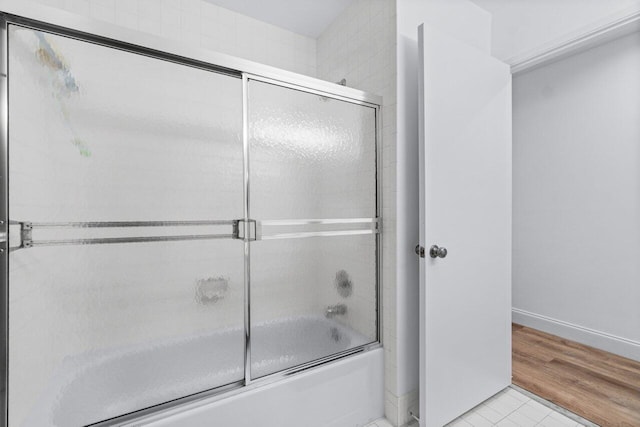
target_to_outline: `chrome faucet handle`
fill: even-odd
[[[347,306],[344,304],[337,304],[332,306],[328,306],[325,311],[325,317],[330,318],[336,315],[345,315],[347,312]]]

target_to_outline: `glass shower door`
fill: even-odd
[[[243,217],[242,82],[235,77],[9,24],[9,193],[10,215],[9,296],[9,417],[11,426],[86,425],[244,379],[244,251],[242,242],[233,239],[234,219]]]
[[[250,242],[250,377],[254,379],[344,352],[377,340],[377,327],[376,110],[370,106],[327,97],[263,81],[248,79],[248,97],[250,204],[249,218],[257,220],[255,241]]]

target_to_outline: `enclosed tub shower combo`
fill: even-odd
[[[4,239],[2,257],[3,319],[6,338],[3,408],[5,424],[12,427],[102,425],[155,422],[186,407],[239,399],[263,389],[277,394],[278,385],[299,376],[309,382],[315,372],[332,379],[331,366],[344,370],[346,361],[379,351],[380,201],[378,194],[379,98],[354,90],[220,55],[219,62],[164,51],[78,30],[79,24],[65,26],[62,14],[54,23],[6,14],[2,22],[2,203],[0,207]],[[251,413],[250,399],[242,405]]]

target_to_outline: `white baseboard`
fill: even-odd
[[[625,357],[638,361],[640,361],[640,342],[602,332],[560,320],[516,308],[512,308],[512,322],[536,329],[590,346],[597,348]]]

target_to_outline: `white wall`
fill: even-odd
[[[396,425],[405,423],[407,415],[398,407],[407,399],[401,400],[398,387],[399,364],[397,357],[399,353],[396,314],[405,308],[398,309],[396,294],[396,101],[396,51],[395,40],[396,24],[395,20],[396,0],[355,0],[319,37],[317,43],[317,66],[319,78],[336,82],[346,77],[348,86],[368,91],[383,96],[382,118],[383,122],[382,170],[383,230],[383,272],[382,276],[383,320],[383,336],[385,352],[385,416]]]
[[[131,29],[160,36],[168,39],[181,41],[187,44],[224,53],[306,75],[315,76],[316,46],[315,39],[292,32],[201,0],[34,0],[36,2]]]
[[[513,118],[514,140],[513,159],[514,223],[513,290],[514,320],[607,350],[640,360],[640,197],[640,78],[640,34],[635,33],[590,50],[515,77],[513,89]]]
[[[640,10],[640,0],[635,0],[473,0],[476,4],[493,14],[493,41],[492,52],[498,58],[510,63],[510,59],[516,56],[525,54],[542,46],[578,34],[582,28],[609,21],[613,18],[630,11]]]

